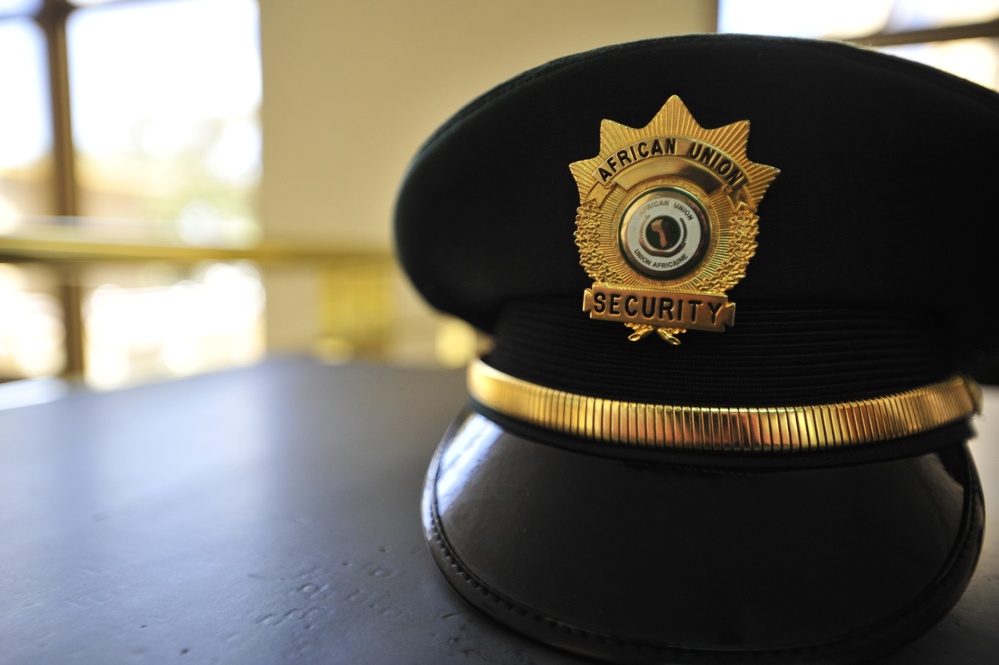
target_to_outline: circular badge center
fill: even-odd
[[[658,279],[674,279],[693,270],[701,261],[709,241],[710,230],[706,213],[698,201],[685,191],[671,187],[662,187],[647,191],[630,203],[621,218],[619,235],[622,253],[628,262],[642,274]]]

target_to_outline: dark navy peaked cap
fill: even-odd
[[[416,153],[397,194],[395,233],[400,262],[417,290],[437,309],[465,320],[488,336],[491,348],[469,366],[469,402],[447,431],[427,474],[422,510],[428,543],[445,578],[468,602],[528,637],[601,660],[643,663],[852,663],[893,651],[934,624],[956,603],[973,574],[982,544],[983,497],[968,446],[986,369],[999,353],[995,307],[994,174],[988,163],[999,153],[999,94],[953,75],[865,48],[839,42],[737,35],[698,34],[635,42],[567,56],[525,72],[472,101],[441,126]],[[583,310],[583,293],[596,283],[582,263],[576,235],[580,190],[568,165],[600,155],[602,121],[643,129],[674,95],[705,130],[748,121],[747,159],[780,170],[759,203],[755,252],[727,297],[735,306],[734,324],[723,332],[685,331],[674,346],[651,334],[633,342],[621,324],[591,319]]]

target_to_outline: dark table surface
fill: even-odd
[[[0,663],[229,663],[243,665],[287,663],[577,663],[577,659],[518,637],[466,605],[446,584],[423,541],[419,505],[423,474],[442,433],[465,399],[463,372],[392,368],[374,365],[328,366],[305,359],[274,359],[252,367],[106,393],[76,393],[52,402],[0,411]],[[977,420],[978,437],[972,444],[986,493],[988,522],[982,559],[969,588],[959,603],[933,630],[880,663],[989,664],[999,662],[999,472],[999,389],[986,388],[985,412]]]

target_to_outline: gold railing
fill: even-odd
[[[27,263],[44,265],[56,273],[59,286],[58,296],[64,326],[65,378],[82,378],[85,371],[85,336],[83,312],[84,289],[80,276],[89,265],[154,262],[184,264],[250,261],[265,273],[282,268],[315,268],[321,297],[317,318],[323,327],[316,342],[316,349],[329,348],[333,353],[346,351],[355,356],[375,357],[383,350],[390,327],[389,314],[398,270],[393,255],[384,251],[346,248],[336,244],[267,239],[246,247],[204,247],[145,236],[119,240],[110,237],[115,231],[83,228],[72,220],[56,220],[41,224],[30,224],[0,233],[0,263]]]
[[[293,263],[312,263],[324,265],[333,265],[350,260],[364,260],[391,261],[390,253],[368,250],[352,250],[324,243],[265,240],[247,247],[212,247],[163,243],[117,241],[95,238],[72,227],[60,228],[49,227],[43,230],[0,233],[0,262],[93,263],[161,261],[195,262],[209,260],[224,261],[250,260],[265,265],[277,265]]]

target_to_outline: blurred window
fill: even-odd
[[[851,40],[938,68],[994,89],[999,89],[999,0],[838,0],[834,2],[801,2],[797,0],[719,0],[719,32],[762,34]]]
[[[79,232],[79,237],[113,241],[186,244],[215,247],[246,247],[261,237],[255,202],[261,171],[259,14],[257,0],[0,0],[0,234],[32,234],[54,226]],[[263,354],[263,290],[257,266],[214,262],[201,264],[110,265],[81,268],[70,276],[83,314],[85,380],[96,387],[113,387],[153,378],[182,375],[255,360]],[[70,330],[64,323],[66,288],[59,285],[60,272],[21,265],[0,265],[0,380],[58,374],[68,361],[62,346]],[[68,129],[68,150],[58,150],[60,123]],[[60,104],[60,89],[69,96]]]

